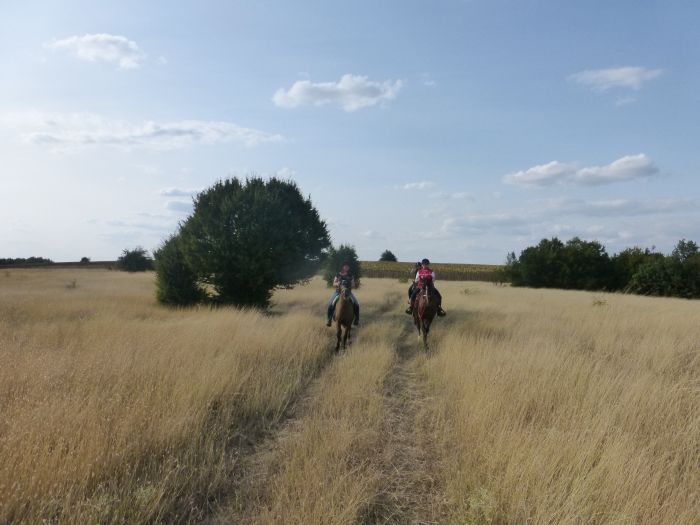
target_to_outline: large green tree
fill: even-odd
[[[350,272],[354,278],[356,288],[360,287],[361,273],[361,264],[359,260],[354,246],[341,244],[338,248],[331,246],[328,252],[324,265],[324,278],[328,286],[332,286],[334,277],[340,270],[343,262],[347,261],[350,267]]]
[[[185,285],[189,286],[190,279],[185,272],[185,268],[196,278],[197,285],[212,292],[210,299],[219,303],[261,307],[268,306],[274,288],[281,286],[292,286],[309,278],[318,270],[323,252],[330,244],[327,227],[308,197],[304,198],[295,182],[274,178],[267,180],[252,176],[244,181],[234,178],[220,181],[195,197],[193,213],[180,225],[176,246],[163,252],[162,261],[167,257],[172,261],[182,260],[185,266],[172,274],[183,276]],[[167,284],[164,271],[162,283]],[[183,297],[192,297],[188,291]]]

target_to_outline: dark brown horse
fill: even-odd
[[[428,336],[431,324],[437,313],[438,307],[438,301],[433,292],[433,283],[431,278],[426,278],[422,280],[422,288],[416,298],[413,307],[413,315],[414,321],[419,333],[422,337],[424,348],[427,352],[428,346]]]
[[[342,338],[343,349],[346,348],[354,318],[354,310],[352,297],[350,288],[341,283],[340,289],[340,293],[335,306],[334,314],[334,318],[336,322],[337,334],[336,352],[339,350],[341,342],[341,334]],[[343,328],[345,328],[343,333]]]

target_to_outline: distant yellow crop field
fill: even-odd
[[[447,263],[431,263],[431,267],[434,269],[439,280],[490,281],[498,281],[503,279],[498,271],[504,267],[500,265],[490,265]],[[403,279],[409,277],[416,262],[361,261],[363,275],[368,277],[389,278],[396,278]]]
[[[167,309],[155,304],[152,274],[76,269],[15,269],[0,272],[0,523],[301,523],[594,523],[695,524],[700,513],[700,301],[569,291],[516,288],[471,281],[438,282],[448,316],[434,321],[430,336],[431,353],[425,354],[410,317],[404,314],[407,287],[393,279],[366,279],[356,293],[362,307],[361,322],[346,353],[335,355],[333,329],[324,327],[324,308],[330,292],[319,277],[296,289],[276,291],[270,312],[219,308]]]

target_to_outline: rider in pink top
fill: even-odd
[[[409,300],[409,306],[406,311],[407,314],[411,314],[413,306],[414,300],[423,288],[423,279],[428,278],[432,279],[433,284],[436,279],[436,274],[429,265],[430,261],[427,259],[423,259],[421,263],[421,267],[417,270],[415,278],[415,285],[410,299]],[[438,290],[433,285],[433,290],[438,300],[437,312],[439,316],[443,316],[447,313],[442,309],[441,304],[442,297]]]

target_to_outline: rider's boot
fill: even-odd
[[[332,323],[333,311],[333,306],[332,304],[328,306],[327,311],[327,319],[326,326],[329,327],[330,327]]]
[[[405,311],[406,314],[412,314],[412,302],[409,302],[409,306],[408,307]]]
[[[441,317],[445,316],[446,314],[446,313],[443,309],[441,305],[439,305],[437,309],[437,315]]]

